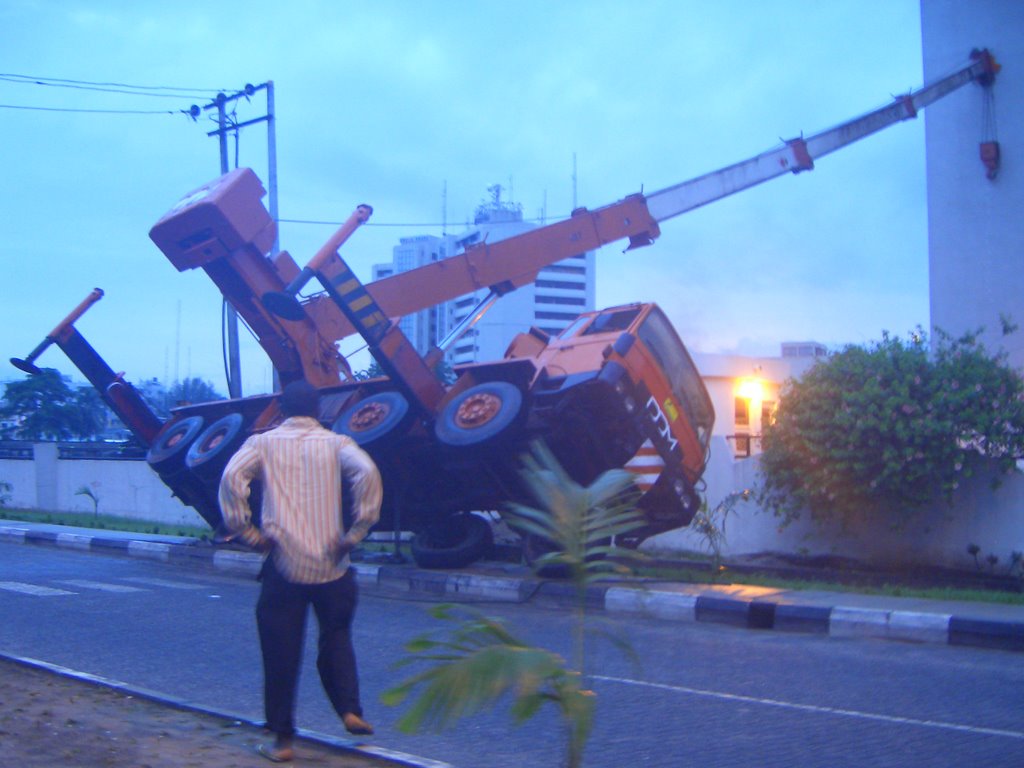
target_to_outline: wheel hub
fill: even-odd
[[[502,403],[500,398],[490,393],[477,393],[467,398],[459,407],[455,415],[455,421],[461,428],[472,428],[479,427],[488,422],[500,411]]]
[[[349,421],[350,428],[354,431],[365,431],[373,428],[380,424],[385,420],[391,410],[386,404],[376,401],[372,401],[364,404],[355,411]]]

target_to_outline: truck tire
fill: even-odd
[[[408,423],[410,409],[408,401],[401,393],[394,391],[383,391],[362,399],[342,412],[332,425],[333,431],[350,437],[363,447],[381,443],[386,438],[399,435]]]
[[[147,453],[147,462],[156,471],[163,474],[178,469],[182,468],[185,455],[190,444],[203,427],[203,420],[201,416],[191,416],[166,425],[157,436]]]
[[[243,416],[239,413],[230,413],[209,425],[192,443],[185,458],[185,466],[198,473],[215,472],[219,474],[227,460],[241,442],[243,437]]]
[[[480,559],[490,552],[493,545],[493,533],[488,522],[479,516],[467,513],[460,513],[443,518],[430,529],[416,534],[411,543],[411,551],[414,561],[419,567],[427,569],[462,568]]]
[[[435,435],[442,444],[459,447],[476,446],[498,436],[517,420],[522,410],[523,402],[522,391],[513,384],[503,381],[493,381],[476,385],[458,394],[442,408],[435,423]]]

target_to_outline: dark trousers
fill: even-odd
[[[351,639],[351,626],[357,603],[358,591],[354,573],[350,568],[342,578],[328,583],[308,585],[290,582],[279,573],[268,558],[261,575],[262,587],[256,610],[257,622],[264,667],[264,697],[267,728],[279,735],[288,737],[295,734],[294,712],[297,687],[303,652],[306,619],[309,605],[313,606],[319,627],[317,667],[324,690],[339,717],[349,712],[362,716],[355,655]]]

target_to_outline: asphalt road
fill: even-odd
[[[629,641],[638,658],[631,662],[614,644],[595,637],[588,644],[587,668],[598,696],[597,722],[584,761],[590,768],[620,766],[813,767],[1016,765],[1024,763],[1024,656],[1002,651],[753,631],[717,625],[604,616],[600,627]],[[0,651],[70,667],[254,719],[261,718],[261,672],[253,615],[257,584],[246,579],[142,560],[0,543]],[[405,736],[392,729],[399,712],[381,705],[378,695],[409,672],[392,668],[405,642],[433,626],[425,604],[404,594],[401,599],[364,595],[357,622],[356,640],[368,718],[378,726],[377,745],[465,767],[559,766],[563,743],[555,710],[548,711],[515,728],[504,707],[464,721],[453,731]],[[531,605],[478,605],[533,641],[568,655],[570,620],[563,612]],[[315,633],[311,631],[298,715],[301,727],[339,736],[345,735],[320,690],[313,663]]]

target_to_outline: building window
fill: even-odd
[[[765,401],[762,403],[761,414],[761,427],[763,432],[765,427],[769,426],[775,422],[776,403],[772,401]]]
[[[540,288],[578,290],[585,288],[585,284],[578,282],[563,281],[558,280],[539,279],[535,281],[535,287]]]
[[[739,426],[748,426],[750,422],[749,405],[749,399],[742,397],[737,397],[734,399],[735,405],[735,416],[734,423]]]
[[[536,311],[534,317],[538,320],[557,320],[568,321],[575,320],[578,316],[577,314],[564,312],[548,312]]]
[[[541,304],[553,304],[566,305],[581,306],[585,304],[585,299],[581,297],[542,296],[536,296],[536,303]]]
[[[827,349],[823,344],[816,342],[782,342],[782,357],[823,357],[827,356]]]
[[[569,274],[586,275],[586,268],[578,266],[558,264],[542,267],[541,272],[545,272]]]

